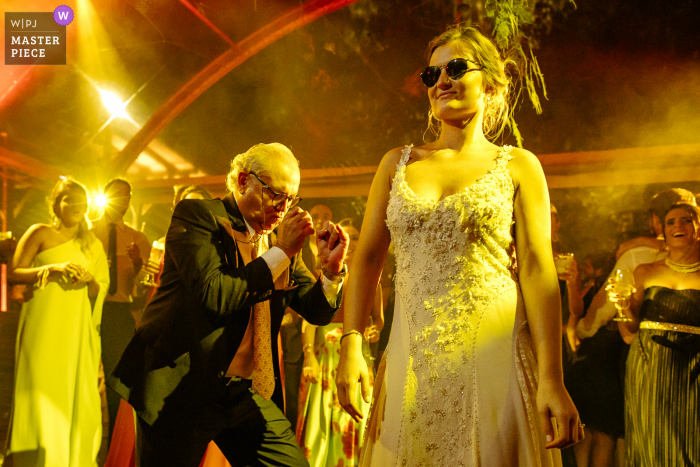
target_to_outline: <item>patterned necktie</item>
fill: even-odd
[[[115,223],[109,223],[108,242],[108,255],[109,273],[110,283],[108,291],[108,295],[113,295],[117,292],[118,288],[117,255],[116,252],[117,250],[116,227]]]
[[[254,332],[253,341],[254,351],[252,387],[258,394],[269,401],[275,389],[275,382],[272,358],[270,312],[269,301],[256,303],[254,306],[253,316],[254,324]],[[264,246],[261,238],[255,244],[251,257],[254,259],[264,252]]]

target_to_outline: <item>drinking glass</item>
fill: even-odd
[[[606,289],[610,301],[613,302],[618,311],[617,316],[614,320],[628,322],[633,320],[624,316],[623,310],[629,308],[631,295],[636,292],[634,274],[631,270],[625,269],[618,269],[610,279]]]
[[[149,261],[153,263],[160,264],[161,258],[164,251],[164,243],[159,241],[154,241],[150,252]],[[151,273],[147,273],[143,280],[141,282],[142,285],[149,287],[159,287],[159,284],[155,280],[155,274]]]

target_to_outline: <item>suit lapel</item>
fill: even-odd
[[[246,264],[251,260],[252,245],[247,243],[247,228],[241,214],[233,195],[230,193],[221,200],[225,211],[215,214],[215,220],[225,235],[223,235],[227,258],[234,267],[240,267],[239,260]]]

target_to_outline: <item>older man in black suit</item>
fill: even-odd
[[[309,214],[297,208],[299,177],[298,162],[286,146],[275,143],[257,145],[233,159],[226,183],[230,193],[222,200],[183,200],[177,205],[166,238],[165,259],[160,288],[143,315],[142,321],[108,382],[138,412],[142,443],[140,466],[197,467],[209,441],[213,439],[233,466],[255,465],[308,466],[281,409],[282,401],[276,343],[283,312],[289,306],[313,324],[324,325],[331,321],[339,304],[348,239],[341,227],[330,223],[316,233],[323,274],[317,281],[299,258],[304,239],[314,232]]]

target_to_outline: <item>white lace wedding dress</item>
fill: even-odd
[[[464,190],[436,202],[418,197],[405,182],[405,169],[412,147],[406,147],[397,168],[387,209],[387,221],[396,255],[396,307],[389,345],[375,382],[375,391],[360,464],[378,467],[403,466],[520,466],[561,465],[558,451],[545,450],[542,432],[538,427],[535,403],[536,381],[536,364],[522,300],[514,270],[513,211],[514,189],[507,167],[512,147],[501,148],[492,170]]]

